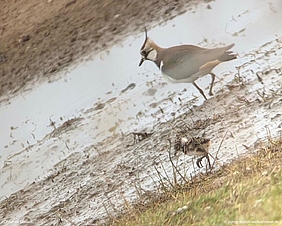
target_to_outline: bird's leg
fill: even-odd
[[[207,99],[202,89],[194,82],[193,83],[194,87],[195,86],[205,99],[206,101]]]
[[[205,156],[207,159],[209,166],[210,171],[212,168],[210,161],[209,155],[208,152],[206,156]]]
[[[207,158],[207,160],[209,165],[209,169],[213,168],[211,166],[211,165],[208,153],[207,154],[197,159],[196,164],[198,167],[198,168],[202,168],[203,167],[202,162],[203,158]]]
[[[212,90],[214,83],[216,75],[212,72],[208,73],[211,75],[212,79],[210,87],[209,94],[211,96],[213,96]]]

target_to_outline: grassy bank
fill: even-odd
[[[270,138],[267,143],[261,145],[258,151],[254,154],[242,157],[225,166],[218,171],[212,174],[199,176],[195,181],[187,186],[166,192],[162,196],[152,199],[150,203],[146,205],[128,207],[128,213],[116,219],[112,219],[111,225],[122,226],[128,225],[129,226],[138,225],[142,226],[151,225],[233,225],[282,225],[282,138],[274,140]]]

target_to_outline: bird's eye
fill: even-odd
[[[141,55],[145,56],[146,55],[146,51],[144,50],[142,50],[141,53]]]

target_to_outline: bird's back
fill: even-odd
[[[190,78],[195,81],[199,77],[204,76],[199,72],[201,67],[210,62],[219,61],[219,63],[225,61],[231,60],[236,58],[236,56],[233,52],[228,50],[234,46],[234,44],[229,45],[229,46],[212,49],[202,48],[197,46],[189,45],[184,45],[176,46],[164,49],[161,53],[161,58],[163,62],[162,72],[169,77],[175,80],[181,80],[186,79],[191,76],[195,75],[195,78]]]

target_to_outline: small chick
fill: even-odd
[[[209,151],[210,143],[211,143],[210,139],[201,137],[194,137],[189,139],[186,137],[178,137],[175,142],[174,146],[175,154],[180,151],[187,155],[194,156],[200,156],[202,157],[198,158],[196,163],[199,168],[203,167],[202,162],[201,164],[202,159],[206,157],[208,161],[210,170],[211,168],[211,166],[208,151]]]

